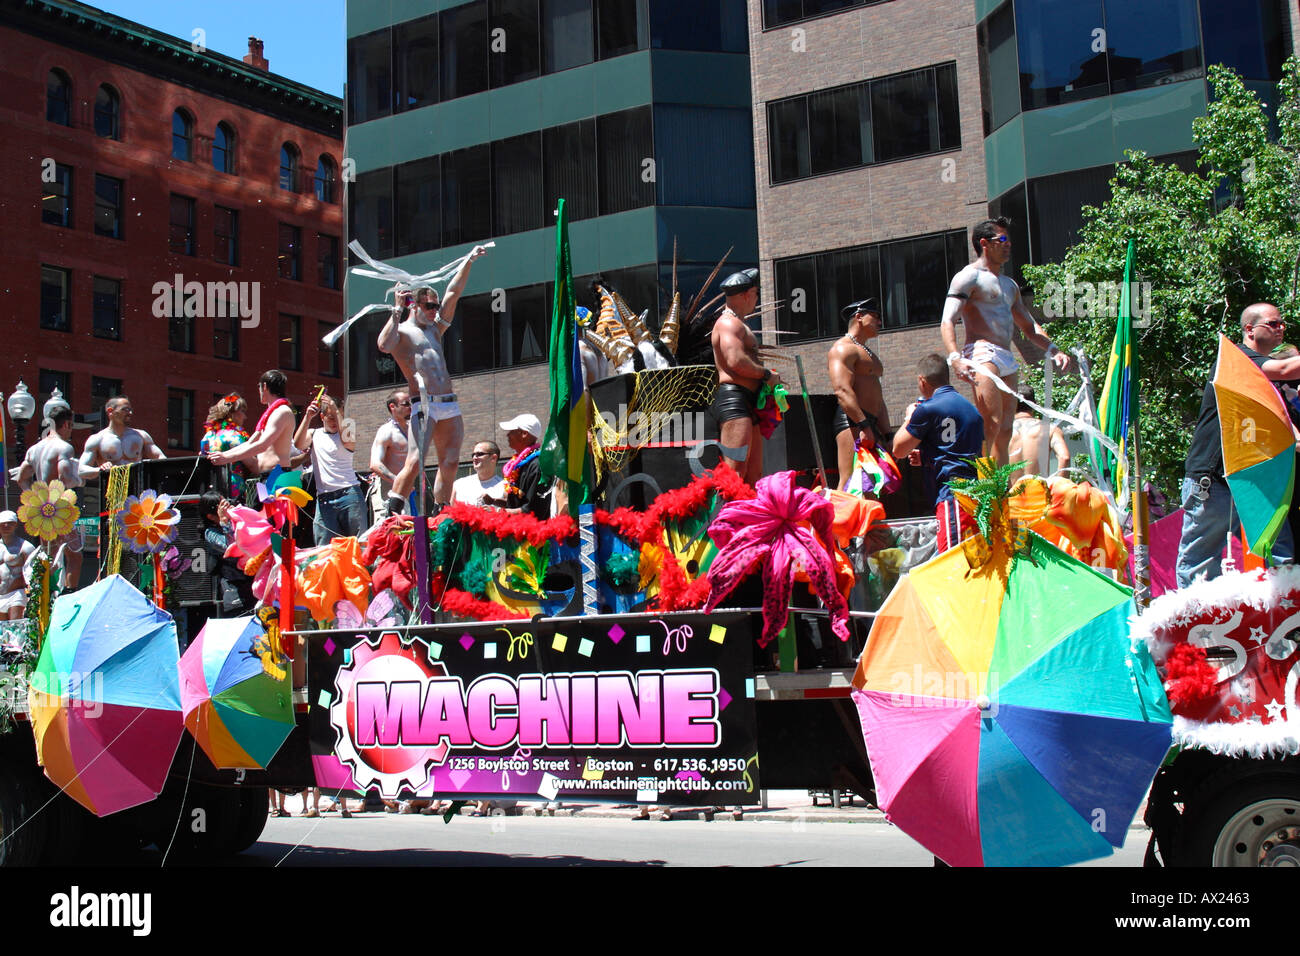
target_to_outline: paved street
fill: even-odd
[[[674,820],[632,820],[635,810],[586,804],[552,817],[513,815],[479,818],[461,816],[446,825],[440,818],[365,812],[345,821],[332,813],[315,820],[295,817],[269,820],[261,841],[238,859],[236,866],[576,866],[599,865],[674,866],[854,866],[931,867],[933,859],[925,850],[860,802],[837,810],[827,806],[811,807],[805,792],[779,791],[769,795],[769,810],[751,809],[740,822],[720,813],[713,822],[703,821],[699,810],[677,809]],[[1108,859],[1091,862],[1087,866],[1140,867],[1147,837],[1146,829],[1133,829],[1124,849]],[[289,806],[296,811],[299,802],[294,797]]]

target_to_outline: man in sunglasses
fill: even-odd
[[[484,507],[492,500],[503,496],[503,480],[497,472],[500,450],[499,446],[493,441],[479,441],[474,447],[471,458],[472,473],[460,478],[453,483],[451,500]]]
[[[1007,463],[1017,403],[1018,363],[1010,351],[1013,328],[1018,326],[1029,340],[1047,351],[1060,371],[1069,368],[1069,355],[1059,351],[1025,307],[1017,283],[1001,273],[1010,258],[1009,220],[1001,218],[982,221],[972,231],[972,243],[977,259],[952,277],[941,321],[941,332],[950,367],[960,377],[973,384],[975,403],[984,421],[985,453],[995,458],[999,465]],[[959,316],[966,328],[966,346],[957,350],[955,324]],[[1007,391],[998,388],[995,377],[1006,383]]]
[[[412,405],[408,433],[408,457],[387,499],[389,513],[400,513],[423,468],[431,438],[437,452],[438,469],[434,487],[435,504],[441,505],[450,501],[451,487],[457,471],[463,434],[463,422],[444,356],[443,337],[451,325],[459,298],[468,279],[472,263],[487,251],[482,245],[473,248],[446,288],[446,294],[441,300],[434,289],[426,287],[415,291],[408,317],[402,322],[401,317],[412,297],[408,294],[399,296],[396,307],[377,338],[379,350],[392,356],[405,376]]]
[[[1184,515],[1176,567],[1178,588],[1189,586],[1198,578],[1213,579],[1221,573],[1220,557],[1230,531],[1235,534],[1240,524],[1224,475],[1221,432],[1216,395],[1212,381],[1205,386],[1201,408],[1187,456],[1181,497]],[[1300,357],[1272,358],[1269,353],[1283,341],[1286,325],[1275,305],[1257,302],[1247,307],[1241,315],[1242,350],[1274,383],[1293,384],[1300,379]],[[1271,551],[1277,563],[1290,563],[1294,556],[1294,538],[1288,523],[1284,523]]]

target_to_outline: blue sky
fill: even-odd
[[[184,39],[193,39],[195,29],[204,29],[207,48],[240,60],[247,52],[247,38],[254,35],[264,40],[264,53],[273,72],[336,96],[342,96],[345,77],[345,0],[83,0],[107,12]]]

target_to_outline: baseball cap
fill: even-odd
[[[515,429],[522,429],[534,437],[540,438],[542,434],[542,426],[537,416],[529,413],[522,413],[507,421],[499,422],[499,427],[504,431],[508,432]]]
[[[0,511],[0,524],[7,523],[14,523],[18,522],[18,517],[14,511],[10,510]]]

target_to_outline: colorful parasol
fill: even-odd
[[[294,727],[289,660],[276,654],[265,629],[254,615],[208,621],[180,659],[180,692],[185,725],[217,769],[265,769]]]
[[[39,761],[49,778],[90,811],[101,817],[152,800],[161,792],[183,730],[177,669],[179,658],[175,626],[172,619],[120,576],[115,575],[61,598],[56,604],[36,668],[29,682],[29,702]]]
[[[1295,438],[1290,419],[1277,389],[1243,351],[1224,336],[1220,335],[1218,359],[1213,383],[1218,406],[1226,480],[1252,552],[1267,559],[1285,520],[1290,503],[1295,474]]]
[[[963,548],[953,548],[917,568],[900,581],[879,612],[852,683],[881,807],[892,822],[951,865],[1062,865],[1106,855],[1123,843],[1128,827],[1170,743],[1171,712],[1145,646],[1131,647],[1129,636],[1130,591],[1031,534],[1017,558],[997,534],[988,562],[972,568]]]

